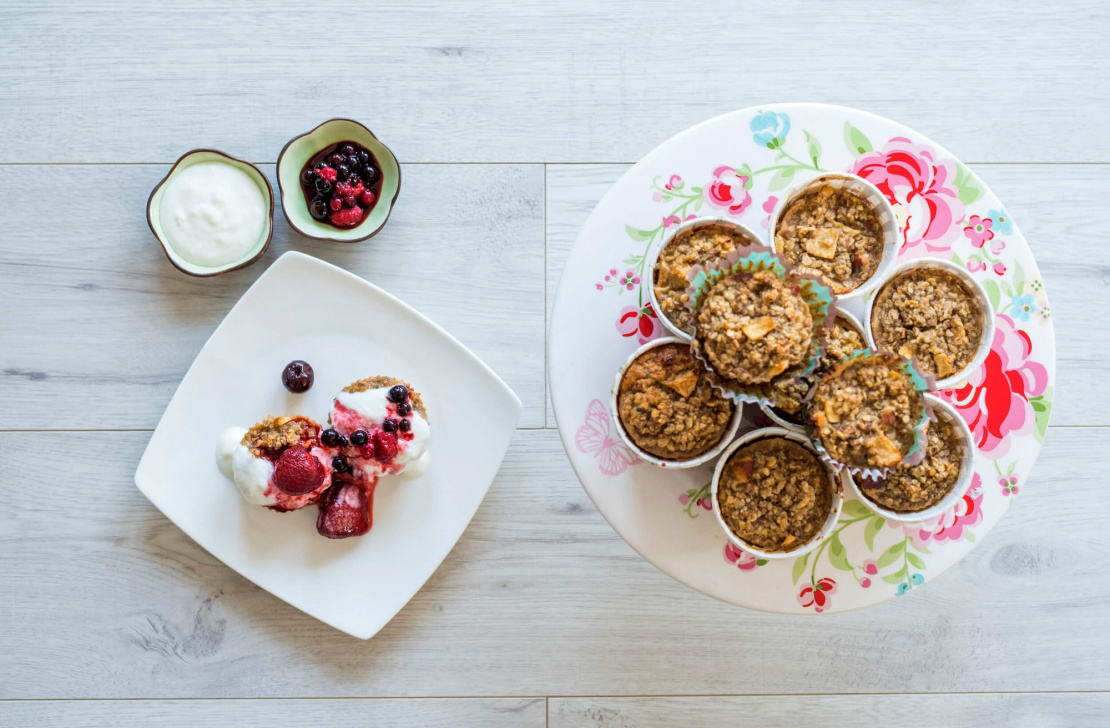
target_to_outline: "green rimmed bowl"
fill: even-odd
[[[263,256],[271,242],[273,231],[274,199],[272,187],[260,169],[251,163],[238,159],[218,150],[210,149],[196,149],[185,153],[176,161],[167,174],[152,190],[147,206],[147,222],[152,232],[158,240],[171,263],[182,272],[199,277],[210,277],[251,265]],[[160,217],[160,208],[165,186],[175,175],[191,166],[204,162],[218,162],[228,164],[246,173],[258,186],[269,209],[263,230],[254,246],[243,257],[222,266],[207,266],[191,262],[183,257],[175,250],[162,229]]]
[[[337,118],[326,121],[307,133],[294,137],[283,148],[277,161],[277,174],[283,212],[287,221],[293,229],[302,235],[313,239],[347,243],[361,242],[374,236],[384,227],[391,213],[401,187],[401,172],[399,163],[389,148],[385,145],[364,125],[349,119]],[[352,228],[342,229],[316,221],[310,214],[300,184],[300,174],[306,163],[324,148],[342,141],[354,141],[370,151],[377,161],[382,175],[382,185],[378,202],[360,224]]]

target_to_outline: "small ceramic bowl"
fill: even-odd
[[[199,277],[210,277],[251,265],[263,256],[270,244],[273,232],[274,200],[271,185],[259,168],[252,164],[213,149],[195,149],[184,154],[174,163],[169,172],[152,190],[147,206],[147,222],[171,263],[182,272]],[[258,186],[268,211],[263,230],[256,244],[240,259],[221,266],[205,266],[190,262],[177,253],[164,233],[160,218],[161,204],[166,183],[181,171],[195,164],[205,162],[220,162],[228,164],[246,173]]]
[[[906,523],[918,523],[939,517],[954,507],[966,494],[974,477],[974,461],[975,447],[969,427],[955,409],[947,402],[933,395],[926,394],[925,398],[932,408],[935,418],[949,423],[954,427],[959,443],[958,447],[961,457],[960,475],[951,491],[936,505],[924,510],[915,512],[899,512],[888,509],[871,500],[866,494],[867,490],[861,487],[859,481],[849,478],[850,484],[862,503],[873,512],[891,521]]]
[[[805,435],[793,429],[777,427],[767,427],[749,432],[732,443],[724,452],[717,464],[713,476],[711,488],[712,508],[718,524],[734,546],[760,559],[779,560],[800,556],[812,550],[833,533],[843,508],[843,486],[841,482],[841,476],[822,461],[821,465],[825,469],[832,492],[832,498],[830,511],[821,530],[807,542],[792,550],[783,552],[766,552],[746,542],[736,535],[727,525],[721,513],[718,498],[719,483],[725,466],[736,450],[755,441],[768,438],[781,438],[797,443],[816,456],[817,451]]]
[[[672,335],[685,341],[692,341],[692,335],[685,332],[671,321],[663,312],[656,297],[655,290],[656,275],[655,271],[659,256],[666,247],[680,236],[690,231],[707,227],[717,227],[743,238],[747,238],[752,246],[766,247],[764,240],[747,226],[723,217],[700,217],[678,224],[667,233],[651,251],[645,270],[648,280],[649,299],[652,307],[662,324]]]
[[[795,185],[780,200],[771,217],[769,228],[769,238],[772,248],[777,249],[775,242],[777,230],[781,217],[788,205],[797,197],[811,188],[826,185],[846,189],[870,202],[878,212],[883,228],[883,247],[882,258],[873,276],[853,291],[836,296],[838,306],[845,302],[861,299],[885,279],[889,270],[894,266],[901,239],[901,235],[892,205],[874,185],[858,176],[844,173],[824,173],[813,178]]]
[[[779,426],[801,432],[805,432],[807,427],[800,421],[794,422],[784,417],[782,413],[775,408],[767,407],[762,407],[763,412],[774,422]],[[841,320],[856,331],[864,342],[867,343],[867,334],[859,320],[853,315],[846,310],[837,308],[837,318]]]
[[[307,133],[294,137],[283,148],[277,160],[277,174],[283,212],[288,223],[296,231],[306,237],[334,242],[353,243],[364,241],[376,235],[387,222],[401,187],[401,169],[396,157],[368,128],[353,120],[338,118],[326,121]],[[342,229],[316,221],[310,214],[300,183],[300,175],[306,163],[323,149],[342,141],[352,141],[361,145],[371,152],[376,159],[382,175],[382,185],[378,201],[361,223],[353,228]]]
[[[627,358],[618,371],[611,391],[610,406],[612,417],[621,440],[641,459],[656,466],[669,469],[679,469],[692,468],[711,461],[721,453],[735,437],[743,418],[743,406],[737,403],[728,426],[717,445],[698,457],[683,461],[664,459],[642,450],[627,433],[620,419],[618,404],[619,388],[625,372],[635,359],[651,349],[668,344],[678,344],[688,348],[688,342],[674,337],[664,337],[649,342],[636,350]]]
[[[890,274],[867,300],[865,309],[866,333],[868,344],[872,349],[878,349],[873,332],[873,308],[882,288],[907,271],[920,268],[931,268],[951,273],[965,284],[975,298],[983,314],[983,332],[976,354],[968,364],[947,377],[936,380],[935,389],[939,390],[956,387],[968,376],[980,368],[988,356],[995,332],[994,315],[988,296],[980,283],[961,266],[950,261],[938,258],[919,258],[904,263],[894,268]]]

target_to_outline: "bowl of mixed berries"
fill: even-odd
[[[390,150],[365,126],[349,119],[333,119],[287,142],[278,158],[277,171],[283,211],[288,222],[299,233],[310,238],[340,242],[358,242],[368,239],[380,231],[387,221],[400,189],[401,176],[399,164]]]

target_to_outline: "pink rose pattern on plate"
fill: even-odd
[[[894,206],[902,234],[901,259],[928,256],[949,258],[981,280],[996,313],[996,331],[986,363],[959,388],[940,392],[968,423],[979,451],[994,464],[999,501],[987,501],[983,475],[976,472],[969,493],[946,514],[921,524],[888,523],[857,500],[848,500],[836,529],[815,551],[794,560],[791,574],[797,602],[805,611],[828,611],[838,590],[850,585],[860,589],[888,588],[901,595],[924,583],[928,556],[950,544],[972,542],[991,502],[1011,502],[1021,488],[1016,460],[1002,466],[1014,438],[1030,436],[1043,441],[1053,394],[1048,372],[1027,332],[1030,326],[1047,324],[1052,317],[1042,281],[1028,278],[1016,258],[1003,260],[1014,225],[1005,209],[978,209],[982,183],[959,161],[942,157],[935,148],[899,135],[889,139],[877,151],[862,131],[845,121],[843,142],[855,158],[846,170],[872,181]],[[743,219],[754,205],[765,230],[780,194],[798,175],[822,173],[822,144],[806,129],[791,137],[788,114],[762,110],[751,119],[753,158],[772,153],[769,163],[754,168],[750,163],[722,163],[706,171],[702,185],[688,185],[680,174],[655,176],[649,191],[652,202],[665,206],[653,227],[625,226],[626,235],[638,246],[616,267],[610,268],[595,288],[639,293],[638,305],[621,307],[616,320],[619,335],[643,343],[661,334],[661,327],[646,298],[651,271],[644,271],[650,251],[669,227],[704,213]],[[601,442],[597,412],[575,439],[582,450],[583,434],[607,474],[618,475],[635,462],[630,453],[612,455]],[[684,515],[692,520],[711,508],[708,485],[679,493],[678,500]],[[724,564],[736,572],[751,574],[765,564],[726,542],[722,550]],[[863,542],[866,553],[849,553],[844,542],[850,528],[860,534],[849,543]],[[752,190],[756,179],[767,179],[766,196],[753,201]]]

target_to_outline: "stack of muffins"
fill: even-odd
[[[855,487],[864,503],[884,517],[912,521],[933,517],[961,495],[970,480],[971,434],[953,409],[927,392],[939,382],[947,387],[977,370],[990,345],[993,315],[978,283],[947,261],[916,260],[893,271],[899,236],[892,209],[879,190],[853,175],[823,175],[790,191],[772,217],[771,246],[743,225],[721,218],[697,218],[676,227],[654,252],[650,293],[653,307],[672,336],[650,342],[633,353],[618,372],[611,399],[619,434],[640,458],[664,468],[690,468],[718,459],[713,478],[713,509],[731,542],[763,559],[797,556],[815,547],[836,526],[845,482]],[[737,440],[745,404],[761,409],[778,427],[753,427]],[[867,295],[865,327],[848,310]]]

